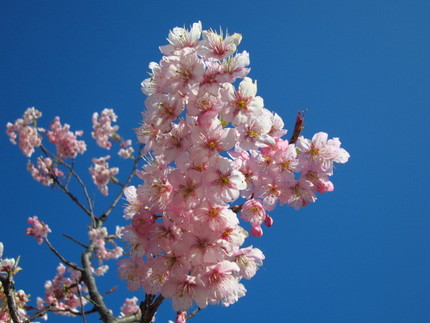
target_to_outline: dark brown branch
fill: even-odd
[[[88,246],[78,241],[72,237],[66,234],[63,234],[63,236],[69,239],[77,244],[82,247],[86,249],[90,246]]]
[[[298,112],[292,136],[289,142],[291,144],[295,143],[299,137],[304,127],[304,115],[306,111],[307,110],[300,110],[302,111],[298,111]]]
[[[141,302],[140,306],[142,314],[142,315],[139,322],[142,323],[148,323],[152,322],[152,320],[158,308],[162,303],[164,299],[163,295],[159,295],[156,297],[154,302],[152,302],[155,296],[153,295],[147,294],[144,302]]]
[[[73,166],[70,165],[66,163],[48,150],[42,145],[41,144],[40,148],[45,154],[50,156],[55,159],[55,161],[65,167],[69,170],[70,174],[72,174],[78,182],[81,187],[83,191],[88,204],[89,210],[88,210],[81,204],[82,205],[77,204],[91,217],[93,224],[95,221],[95,219],[93,211],[93,207],[92,202],[89,196],[88,192],[84,183],[78,174],[74,171]],[[69,180],[68,179],[66,186],[62,185],[63,189],[66,193],[67,195],[68,190],[67,188]],[[59,181],[57,177],[53,176],[54,181],[59,185]],[[74,199],[68,194],[72,199],[75,203],[76,203],[75,199]]]
[[[51,251],[66,265],[78,271],[83,271],[83,269],[78,267],[76,264],[72,263],[64,258],[52,245],[46,237],[44,240],[45,242],[48,246]]]
[[[21,321],[18,314],[18,310],[15,297],[15,292],[14,281],[13,277],[16,269],[18,267],[19,257],[18,257],[12,269],[6,273],[6,276],[0,275],[0,282],[3,287],[4,294],[6,297],[9,314],[11,318],[14,323],[21,323]]]
[[[86,208],[79,200],[76,196],[75,196],[59,181],[57,177],[54,176],[52,177],[55,183],[60,187],[63,192],[71,198],[73,202],[79,206],[85,213],[91,217],[95,217],[94,216],[91,211]]]

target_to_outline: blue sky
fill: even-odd
[[[248,295],[229,308],[215,306],[202,311],[193,321],[204,322],[428,322],[430,318],[430,233],[428,173],[430,132],[428,124],[430,65],[430,1],[267,1],[196,2],[187,0],[178,2],[144,1],[2,1],[0,5],[0,124],[16,120],[28,106],[34,106],[44,112],[41,123],[46,126],[57,114],[74,129],[84,129],[86,141],[90,142],[92,112],[111,107],[118,113],[122,136],[132,138],[134,128],[140,123],[144,97],[140,90],[140,82],[147,77],[148,63],[162,58],[157,47],[165,44],[169,29],[201,20],[205,29],[221,27],[244,35],[239,49],[249,51],[251,60],[251,78],[258,80],[258,94],[264,98],[266,107],[282,116],[288,129],[292,130],[297,110],[307,107],[305,136],[310,137],[317,131],[327,131],[330,136],[339,137],[352,156],[348,164],[336,166],[334,178],[335,191],[319,196],[317,203],[299,211],[282,207],[270,213],[276,222],[272,228],[266,229],[263,238],[248,242],[264,251],[266,258],[264,265],[253,280],[245,282]],[[53,277],[58,262],[43,245],[39,247],[31,238],[24,235],[27,217],[37,215],[53,228],[52,242],[75,262],[78,248],[60,235],[66,233],[85,241],[87,218],[62,195],[33,181],[25,169],[26,159],[4,134],[0,139],[3,148],[0,193],[2,204],[0,239],[5,245],[5,257],[21,256],[21,265],[24,269],[17,277],[16,287],[23,288],[35,298],[43,293],[44,281]],[[127,292],[123,282],[114,283],[120,289],[106,299],[118,313],[122,298],[144,294]],[[76,159],[77,168],[84,174],[92,157],[107,154],[91,143],[92,152]],[[169,303],[160,308],[157,323],[174,317]],[[106,205],[103,197],[90,185],[99,211]],[[120,208],[112,216],[110,227],[122,222],[122,212]],[[113,268],[102,284],[109,289],[115,276]],[[51,315],[51,322],[71,321]],[[93,315],[88,321],[97,322]]]

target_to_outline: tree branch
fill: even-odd
[[[92,202],[89,196],[88,192],[84,183],[78,174],[74,171],[73,166],[70,165],[66,163],[61,159],[56,156],[56,155],[52,153],[42,145],[41,144],[40,148],[45,154],[50,156],[55,159],[55,161],[68,169],[78,182],[82,189],[86,198],[89,210],[81,205],[77,204],[92,218],[92,223],[95,223],[95,217],[94,215]],[[67,181],[67,182],[66,186],[62,185],[56,177],[53,177],[54,181],[64,187],[63,188],[63,189],[66,193],[69,192],[67,188],[68,183],[70,179],[70,177]],[[75,203],[76,196],[75,199],[74,199],[68,194],[72,199]]]
[[[13,275],[18,265],[19,257],[18,257],[12,269],[6,272],[6,276],[0,275],[0,282],[3,287],[4,293],[6,297],[9,314],[11,318],[14,323],[21,323],[21,321],[18,314],[18,310],[15,297],[15,291]]]
[[[109,207],[98,219],[97,228],[101,227],[103,223],[107,220],[107,218],[116,206],[119,201],[123,196],[125,188],[130,184],[135,174],[139,160],[141,159],[137,158],[133,160],[133,167],[126,181],[122,186],[121,184],[122,187],[120,191],[112,203]],[[143,148],[143,147],[142,143],[139,147],[139,152],[138,150],[139,155],[139,157]]]
[[[93,302],[95,309],[100,315],[101,320],[106,323],[110,323],[115,322],[115,318],[109,309],[104,302],[103,297],[98,290],[95,279],[91,271],[91,260],[90,260],[94,247],[95,246],[90,246],[86,252],[82,253],[81,261],[84,269],[82,273],[82,277],[83,281],[87,287],[92,302]]]
[[[77,265],[72,263],[64,258],[52,245],[46,237],[44,240],[45,242],[53,253],[66,265],[78,271],[83,271],[83,269],[78,267]]]

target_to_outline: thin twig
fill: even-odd
[[[130,184],[135,174],[139,160],[139,158],[136,158],[133,163],[133,167],[126,181],[122,186],[121,190],[120,191],[108,209],[98,218],[98,222],[97,227],[101,227],[103,223],[107,220],[107,218],[116,206],[119,201],[122,197],[124,193],[125,188]],[[141,154],[141,150],[144,149],[142,143],[139,147],[139,152],[138,150],[139,155]]]
[[[50,312],[54,307],[55,309],[54,305],[50,304],[52,305],[50,305],[44,309],[38,312],[32,316],[27,320],[27,322],[31,322],[43,316],[48,312]],[[30,307],[30,310],[37,310],[39,309],[35,308]]]
[[[44,240],[45,242],[53,253],[66,265],[78,271],[82,272],[83,270],[83,269],[78,267],[76,264],[72,263],[64,258],[52,245],[46,237]]]
[[[84,183],[78,174],[74,171],[73,166],[70,165],[66,163],[48,150],[42,145],[40,147],[43,152],[48,155],[55,159],[56,162],[67,168],[70,172],[75,178],[77,180],[83,191],[88,204],[89,212],[85,207],[86,213],[91,217],[93,224],[95,221],[95,219],[93,211],[93,205],[88,193],[87,189]],[[65,187],[67,192],[67,184]],[[59,182],[58,180],[55,182]],[[68,180],[67,183],[68,185]]]
[[[66,234],[63,234],[63,236],[69,239],[77,244],[82,247],[86,249],[88,248],[88,246],[82,243],[70,236]]]
[[[58,179],[57,177],[52,177],[55,183],[60,187],[63,192],[71,198],[73,202],[79,206],[85,213],[91,217],[95,217],[94,216],[91,211],[86,208],[78,199],[78,198],[71,193]]]
[[[85,315],[84,306],[82,300],[82,295],[80,289],[79,282],[76,282],[77,286],[77,290],[78,294],[81,307],[81,313],[83,320],[84,323],[86,323],[86,319]]]
[[[196,314],[202,310],[199,306],[198,308],[191,313],[186,317],[186,320],[193,318]]]

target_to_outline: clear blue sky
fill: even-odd
[[[283,116],[287,128],[291,129],[298,109],[307,108],[305,137],[322,130],[340,139],[352,156],[349,162],[336,168],[334,177],[335,191],[319,196],[317,203],[299,211],[283,207],[271,213],[276,223],[260,239],[249,242],[264,250],[267,260],[254,279],[246,283],[248,295],[228,309],[218,306],[202,311],[193,321],[206,322],[427,322],[430,318],[430,264],[429,159],[430,1],[291,1],[198,1],[30,1],[8,0],[0,3],[0,124],[15,120],[31,105],[43,111],[42,123],[47,125],[57,114],[74,129],[83,129],[90,143],[91,113],[107,108],[116,109],[123,136],[130,137],[139,122],[144,99],[139,83],[147,76],[147,63],[161,59],[158,46],[164,44],[169,29],[201,20],[205,29],[222,27],[244,35],[239,49],[250,52],[252,70],[249,76],[258,80],[258,93],[265,99],[265,106]],[[85,241],[87,218],[62,195],[33,181],[25,169],[26,158],[2,135],[2,158],[0,194],[2,203],[0,239],[5,245],[5,257],[21,256],[21,266],[25,269],[17,277],[16,285],[31,294],[33,299],[42,294],[44,281],[53,277],[58,262],[43,245],[24,235],[27,217],[35,215],[48,223],[54,231],[50,238],[72,261],[78,248],[60,235],[65,232]],[[106,298],[118,315],[121,298],[144,294],[127,292],[123,282],[118,282],[119,290]],[[95,150],[76,160],[82,172],[86,172],[91,157],[102,156],[106,152],[91,145]],[[156,322],[164,322],[174,317],[169,304],[163,304]],[[102,196],[91,186],[98,208],[104,205]],[[111,226],[122,219],[121,208],[112,217]],[[104,285],[108,290],[115,273],[113,268]],[[70,321],[50,315],[52,322]],[[95,315],[88,322],[97,322]]]

